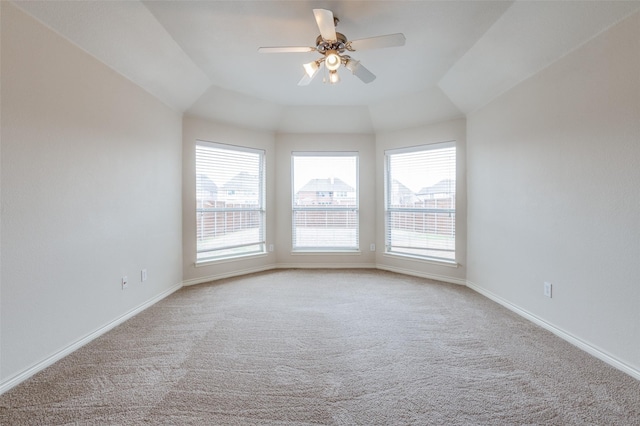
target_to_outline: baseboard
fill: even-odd
[[[374,267],[377,269],[413,276],[444,282],[461,285],[467,285],[466,280],[451,277],[437,274],[427,273],[420,271],[378,264]]]
[[[266,265],[250,268],[223,273],[205,276],[183,281],[182,284],[184,286],[191,286],[218,280],[222,279],[229,278],[260,272],[271,270],[278,268],[273,264],[269,264],[271,265]]]
[[[290,263],[280,263],[276,265],[276,269],[376,269],[376,264],[362,263]]]
[[[0,383],[0,395],[24,381],[85,345],[119,325],[178,290],[183,286],[179,283],[119,317],[101,327],[89,334],[66,347],[34,365]]]
[[[276,269],[323,269],[327,268],[336,269],[376,269],[376,264],[340,264],[308,263],[310,264],[300,263],[284,264],[274,264],[266,265],[223,273],[205,276],[183,281],[182,286],[189,286],[196,285],[219,280],[229,278]]]
[[[466,283],[467,287],[492,300],[528,320],[551,332],[557,336],[612,366],[635,378],[640,381],[640,370],[629,365],[603,350],[556,326],[525,310],[517,306],[497,295],[479,286],[472,282],[468,281]]]
[[[441,275],[425,273],[420,271],[406,269],[370,263],[342,263],[338,264],[334,263],[279,263],[275,264],[267,265],[224,273],[206,276],[183,281],[183,286],[191,286],[227,278],[231,278],[259,272],[277,269],[378,269],[408,275],[461,285],[466,285],[466,281],[464,280]]]
[[[0,382],[0,394],[4,393],[30,377],[83,346],[178,290],[183,286],[189,286],[268,270],[297,268],[310,269],[336,268],[345,269],[376,269],[466,286],[536,324],[542,327],[599,359],[639,380],[640,380],[640,371],[617,359],[613,356],[598,348],[526,311],[502,298],[484,289],[469,281],[436,274],[425,273],[420,271],[377,264],[334,264],[322,264],[317,263],[303,264],[298,263],[290,264],[282,263],[262,266],[187,280],[172,287],[68,346],[20,373]]]

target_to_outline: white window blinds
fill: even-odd
[[[292,153],[292,246],[294,251],[325,251],[358,250],[359,246],[358,181],[358,153]]]
[[[198,141],[196,145],[196,203],[197,261],[205,261],[263,252],[265,251],[264,160],[264,151],[248,148]]]
[[[398,254],[444,261],[455,261],[455,211],[456,189],[456,152],[455,141],[387,151],[385,153],[385,252],[393,254]]]

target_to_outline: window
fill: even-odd
[[[358,153],[292,153],[292,246],[294,251],[338,251],[359,249],[358,222],[359,218],[358,207]]]
[[[448,262],[455,262],[455,210],[456,188],[456,152],[455,141],[387,151],[385,151],[385,253],[405,255]]]
[[[265,172],[265,152],[261,150],[207,142],[196,141],[196,175],[197,261],[206,261],[265,252],[265,206],[264,202]]]

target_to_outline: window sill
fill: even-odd
[[[382,254],[386,257],[397,258],[409,260],[419,261],[424,263],[428,263],[440,266],[444,266],[448,267],[457,268],[460,266],[456,261],[440,260],[438,259],[415,256],[405,254],[384,252],[386,253]]]
[[[263,252],[259,253],[254,253],[229,257],[220,258],[216,259],[206,259],[197,261],[193,264],[196,268],[201,267],[212,266],[210,265],[218,264],[234,262],[242,260],[246,260],[256,258],[266,257],[269,253]]]

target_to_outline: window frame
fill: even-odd
[[[196,225],[195,235],[196,245],[196,265],[262,255],[267,254],[266,241],[266,150],[244,146],[200,140],[196,140],[195,147],[195,156],[196,194],[196,209],[195,213]],[[257,200],[257,205],[248,207],[217,207],[206,208],[198,206],[198,180],[199,168],[198,147],[215,149],[241,153],[246,153],[258,155],[258,165],[256,171],[258,175]],[[200,245],[201,239],[198,233],[197,222],[203,212],[230,214],[234,215],[258,213],[258,239],[247,243],[226,245],[212,249],[206,249]],[[236,191],[227,190],[223,191],[221,187],[219,193],[224,192],[228,195],[232,191],[234,196]],[[255,247],[246,251],[232,252],[246,247]]]
[[[458,190],[457,169],[457,145],[455,140],[384,150],[384,254],[392,256],[404,257],[442,264],[457,266],[457,254],[456,247],[458,239],[456,217],[457,194]],[[453,203],[453,208],[431,208],[409,207],[394,207],[390,205],[390,198],[392,194],[392,185],[394,180],[390,164],[392,155],[414,153],[442,149],[455,148],[454,169],[455,191],[452,203]],[[405,247],[394,245],[391,239],[391,232],[390,228],[391,216],[394,213],[444,214],[454,215],[451,220],[453,231],[453,259],[446,257],[441,257],[430,255],[422,255],[414,252],[419,250],[432,251],[437,251],[435,249],[416,247]]]
[[[359,178],[359,152],[355,151],[292,151],[291,156],[291,249],[293,254],[316,253],[326,254],[337,253],[360,253],[360,241]],[[325,207],[321,204],[310,206],[296,205],[295,178],[295,157],[353,157],[355,160],[355,206],[339,207]],[[355,241],[353,246],[296,246],[296,213],[301,212],[313,212],[353,212],[355,217]]]

